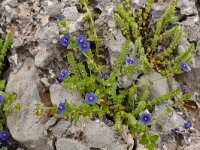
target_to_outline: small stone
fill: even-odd
[[[40,68],[44,68],[45,67],[49,64],[50,64],[53,59],[54,59],[56,50],[57,50],[56,45],[52,43],[46,42],[40,42],[39,45],[39,52],[36,54],[35,59],[35,65]]]
[[[41,81],[45,87],[49,87],[50,85],[50,83],[49,83],[47,78],[43,78],[39,81]]]
[[[58,3],[50,1],[47,2],[46,11],[47,15],[49,15],[51,17],[56,17],[60,15],[61,13],[62,5]]]
[[[60,139],[58,139],[56,143],[56,149],[59,150],[89,150],[89,148],[84,144],[75,140],[62,138]]]
[[[52,22],[49,26],[41,27],[36,30],[35,37],[36,40],[41,41],[41,40],[43,41],[47,41],[51,42],[53,39],[57,39],[59,36],[59,31],[57,27],[57,24],[53,23]]]
[[[53,127],[48,130],[51,130],[53,135],[57,137],[60,137],[65,134],[68,129],[69,125],[70,125],[70,121],[63,120],[59,120],[59,122]]]
[[[42,27],[46,26],[49,22],[49,16],[45,16],[41,19],[41,23]]]
[[[79,15],[77,8],[74,6],[72,7],[67,7],[63,10],[63,14],[66,18],[67,21],[76,21],[78,19]]]
[[[133,81],[132,82],[131,77],[130,79],[128,75],[124,75],[121,79],[119,87],[121,88],[125,88],[126,89],[130,87],[132,85]]]

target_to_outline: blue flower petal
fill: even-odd
[[[0,95],[0,104],[3,104],[4,103],[4,99],[2,95]]]
[[[68,72],[67,70],[62,70],[61,73],[58,74],[58,80],[60,83],[64,81],[66,79]]]
[[[79,35],[76,40],[76,42],[81,51],[84,52],[90,49],[90,42],[88,42],[86,38],[82,35]]]
[[[190,129],[192,127],[192,123],[190,121],[186,121],[188,122],[184,123],[185,129]]]
[[[135,65],[136,63],[136,61],[132,59],[128,58],[126,60],[126,64],[129,65]]]
[[[62,46],[66,47],[67,46],[69,45],[70,41],[70,36],[68,35],[66,35],[61,38],[61,42]]]
[[[67,17],[63,16],[65,15],[61,15],[57,17],[57,21],[58,19],[59,21]]]
[[[180,64],[182,71],[188,72],[189,70],[187,66],[184,62],[180,62]]]
[[[101,80],[106,77],[107,73],[106,75],[106,72],[104,72],[100,74],[100,80]]]
[[[65,102],[61,102],[61,104],[60,102],[57,109],[57,113],[60,115],[64,112],[66,111],[66,103]]]
[[[8,139],[10,137],[10,133],[8,131],[4,130],[3,129],[0,133],[0,139],[4,141]]]

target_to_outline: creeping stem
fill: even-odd
[[[95,40],[96,52],[97,64],[99,64],[99,40],[96,32],[96,28],[92,28],[93,30]],[[90,19],[91,26],[94,27],[95,25],[94,21],[89,9],[88,8],[86,3],[84,1],[84,7],[85,7],[87,12]]]

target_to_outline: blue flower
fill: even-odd
[[[76,39],[76,42],[78,46],[79,47],[84,44],[87,40],[83,35],[79,35]]]
[[[128,58],[126,60],[126,64],[131,65],[137,64],[136,63],[136,61],[132,59]]]
[[[106,75],[106,72],[104,72],[100,74],[100,80],[101,80],[106,77],[107,73]]]
[[[90,49],[90,42],[88,42],[86,38],[82,35],[79,35],[76,40],[76,42],[81,51],[84,52]]]
[[[141,118],[140,119],[141,122],[145,124],[147,124],[152,121],[151,120],[150,114],[142,114]]]
[[[4,103],[4,99],[2,95],[0,95],[0,104],[3,104]]]
[[[80,48],[82,52],[84,52],[88,50],[90,50],[90,42],[86,41],[84,44],[79,47]]]
[[[180,64],[182,71],[188,72],[189,70],[187,66],[184,62],[180,62]]]
[[[65,15],[61,15],[57,17],[57,21],[58,19],[59,21],[67,17],[63,16]]]
[[[192,127],[192,123],[189,121],[188,121],[185,123],[184,124],[185,129],[190,129]]]
[[[65,80],[68,73],[68,71],[66,70],[62,70],[61,73],[58,74],[58,79],[60,83],[64,81]]]
[[[85,96],[86,102],[88,104],[93,104],[91,105],[95,104],[96,100],[97,102],[98,97],[92,92],[91,92]]]
[[[61,38],[61,42],[62,46],[66,47],[67,46],[69,45],[70,41],[70,36],[68,35],[66,35]]]
[[[186,93],[190,92],[189,91],[189,90],[184,87],[186,86],[180,86],[181,90]]]
[[[9,132],[5,130],[2,130],[0,133],[0,139],[3,141],[7,140],[10,136]]]
[[[66,103],[65,102],[61,102],[61,104],[60,102],[57,109],[57,113],[60,115],[64,112],[66,111]]]
[[[1,141],[0,148],[4,147],[8,147],[9,145],[8,141],[6,139],[5,141]]]

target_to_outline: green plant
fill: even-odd
[[[185,52],[178,56],[174,57],[173,58],[172,54],[175,50],[176,52],[176,48],[179,42],[183,32],[181,28],[177,26],[175,26],[168,30],[165,30],[167,26],[176,22],[178,18],[174,14],[175,10],[175,6],[177,5],[178,0],[172,0],[171,3],[166,10],[159,20],[155,25],[149,26],[151,8],[154,0],[148,0],[144,9],[137,9],[137,17],[134,17],[131,11],[130,6],[129,0],[122,0],[123,6],[116,3],[117,11],[114,15],[118,26],[121,30],[125,37],[134,43],[136,51],[137,51],[140,63],[139,68],[140,71],[146,73],[150,71],[148,70],[154,69],[163,75],[175,74],[179,74],[183,72],[180,66],[180,62],[188,63],[192,57],[192,50],[194,49],[194,45],[192,43]],[[162,44],[165,39],[172,39],[166,50],[159,51],[158,46]]]
[[[99,62],[99,39],[97,35],[97,30],[96,32],[97,27],[94,21],[94,17],[95,18],[99,16],[99,13],[91,13],[88,7],[89,2],[87,1],[89,0],[80,0],[81,6],[84,11],[86,11],[87,14],[84,16],[82,20],[85,21],[89,21],[90,25],[90,27],[88,31],[87,32],[88,37],[87,40],[89,41],[93,41],[95,42],[96,50],[96,54],[95,52],[96,58],[97,65]]]
[[[108,117],[115,122],[114,127],[117,132],[122,131],[122,125],[128,125],[130,132],[135,140],[140,139],[140,143],[144,145],[150,150],[154,149],[154,144],[159,137],[158,135],[150,135],[148,125],[152,125],[156,121],[157,117],[150,115],[151,110],[156,106],[178,95],[181,91],[181,88],[175,89],[162,96],[151,99],[149,95],[152,87],[155,82],[164,78],[171,78],[175,74],[183,73],[185,69],[187,72],[187,67],[184,63],[187,63],[192,58],[192,50],[194,46],[190,45],[188,49],[182,54],[174,58],[171,54],[175,51],[183,31],[176,26],[166,32],[165,28],[178,19],[173,14],[178,0],[173,0],[164,14],[155,26],[149,26],[149,16],[153,0],[148,0],[145,9],[138,9],[137,17],[133,17],[130,7],[129,0],[122,0],[123,6],[116,3],[117,11],[114,15],[117,24],[126,38],[123,48],[119,57],[111,71],[109,71],[105,65],[100,65],[97,59],[99,56],[99,40],[96,33],[96,26],[94,23],[94,18],[97,14],[91,14],[88,8],[88,0],[80,0],[82,7],[87,13],[83,20],[89,20],[90,24],[90,28],[87,34],[88,38],[87,39],[81,35],[77,37],[68,33],[67,23],[65,19],[61,19],[59,28],[65,28],[64,35],[61,39],[61,44],[68,49],[75,51],[68,51],[67,57],[67,61],[69,65],[68,71],[62,70],[58,77],[64,88],[68,88],[72,91],[78,91],[86,99],[81,106],[67,102],[66,100],[58,105],[56,110],[55,107],[50,108],[55,116],[67,119],[75,119],[77,122],[81,116],[89,118],[94,116],[101,117]],[[164,75],[162,78],[154,80],[149,80],[148,82],[139,84],[134,81],[133,73],[137,68],[143,73],[148,73],[153,69]],[[133,60],[127,60],[130,48],[130,41],[134,44],[137,54],[138,60],[136,65]],[[158,45],[162,44],[163,40],[168,38],[173,39],[166,51],[158,52]],[[127,88],[120,88],[120,81],[124,75],[128,76],[131,80],[131,86]],[[93,53],[90,49],[90,44],[88,41],[94,42],[96,46],[96,53]],[[181,103],[190,96],[186,93],[182,97],[177,100]],[[82,53],[81,59],[77,60],[74,54],[79,53],[78,48]],[[171,110],[168,105],[162,113],[167,114],[171,112]],[[33,108],[41,112],[41,109],[50,109],[46,107],[37,106]],[[147,85],[139,95],[138,90],[143,85]],[[183,62],[184,68],[179,63]],[[29,107],[23,106],[22,108],[31,108]],[[21,108],[18,104],[16,108]]]
[[[148,0],[145,9],[138,9],[137,17],[134,17],[131,11],[129,0],[122,0],[123,6],[116,3],[117,11],[114,15],[117,24],[126,38],[121,54],[111,72],[106,70],[106,66],[97,64],[95,61],[94,55],[91,50],[86,51],[82,51],[85,58],[82,62],[77,62],[71,52],[67,55],[68,64],[70,68],[69,74],[63,84],[63,88],[68,88],[72,90],[78,91],[84,96],[86,101],[79,108],[75,104],[71,104],[66,101],[66,108],[63,108],[64,113],[62,114],[65,118],[79,120],[79,116],[90,117],[95,116],[112,118],[115,122],[115,130],[120,132],[123,124],[128,125],[130,131],[134,138],[135,139],[142,134],[140,143],[145,145],[149,150],[154,149],[154,144],[158,137],[157,135],[149,135],[148,127],[144,122],[137,119],[139,117],[143,114],[145,110],[150,110],[156,106],[176,96],[181,90],[178,88],[162,96],[150,100],[149,97],[151,87],[158,79],[154,81],[149,80],[148,85],[144,90],[142,95],[139,98],[135,99],[136,95],[138,95],[138,89],[142,84],[138,85],[132,80],[132,86],[127,89],[119,88],[119,82],[124,75],[127,75],[133,80],[133,72],[138,69],[143,73],[147,73],[154,69],[166,77],[170,77],[174,74],[184,73],[180,62],[188,63],[192,56],[192,50],[195,45],[190,45],[188,49],[182,54],[174,58],[171,55],[177,46],[182,34],[182,29],[180,29],[176,26],[166,32],[165,28],[169,25],[176,21],[178,19],[173,14],[178,0],[173,0],[161,18],[157,23],[156,26],[149,26],[149,16],[153,0]],[[93,17],[90,13],[87,7],[89,1],[81,0],[82,7],[89,13],[85,16],[85,20],[89,19],[91,24],[90,28],[94,36],[87,38],[91,41],[95,41],[97,51],[98,41],[94,26]],[[129,50],[130,42],[133,42],[139,59],[136,65],[131,64],[125,65]],[[171,43],[165,51],[158,52],[158,44],[162,45],[163,40],[168,38],[172,39]],[[78,50],[75,42],[75,37],[72,36],[68,49]],[[156,120],[156,117],[150,116],[153,118],[151,124]],[[164,113],[171,111],[167,107]],[[181,103],[185,95],[179,101]],[[138,106],[134,107],[137,102]]]

